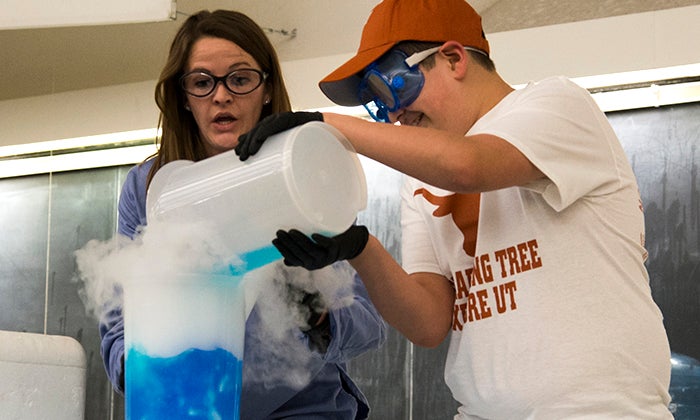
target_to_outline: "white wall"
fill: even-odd
[[[141,129],[152,128],[157,124],[158,114],[154,99],[155,80],[139,83],[120,85],[35,97],[31,97],[14,100],[0,101],[0,146],[30,143]]]
[[[700,63],[700,48],[696,47],[700,35],[700,5],[645,13],[507,32],[488,35],[494,60],[500,72],[509,83],[518,84],[555,74],[577,77]],[[0,102],[0,146],[39,142],[64,138],[152,128],[157,123],[157,110],[153,101],[154,81]],[[317,86],[318,81],[352,55],[344,54],[313,59],[283,62],[285,77],[295,109],[324,107],[334,105],[323,96]]]
[[[700,27],[697,23],[700,18],[700,5],[645,13],[500,33],[489,36],[493,57],[501,73],[509,83],[518,84],[555,74],[576,77],[660,68],[688,64],[700,63],[700,50],[697,43],[700,38]]]

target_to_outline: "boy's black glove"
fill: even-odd
[[[238,144],[235,148],[235,152],[239,157],[242,162],[258,152],[264,142],[268,137],[278,133],[312,121],[323,121],[323,114],[319,112],[281,112],[283,113],[273,114],[266,117],[262,120],[250,131],[240,136],[238,140]]]
[[[309,270],[315,270],[330,265],[337,261],[355,258],[364,250],[369,238],[369,232],[365,226],[353,225],[348,230],[334,237],[329,237],[318,234],[312,234],[311,239],[300,231],[293,229],[289,231],[278,230],[272,243],[277,248],[284,258],[285,265],[303,267]]]

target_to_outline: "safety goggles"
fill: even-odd
[[[432,55],[438,52],[441,47],[433,47],[408,56],[400,50],[393,49],[368,66],[358,89],[358,96],[361,102],[371,117],[378,122],[390,122],[388,113],[407,107],[416,100],[422,89],[424,82],[424,77],[418,66],[423,61]],[[465,51],[473,51],[489,57],[484,51],[468,46],[464,46]]]
[[[358,88],[358,98],[373,119],[379,122],[389,122],[388,113],[407,107],[416,100],[422,89],[424,82],[424,77],[417,65],[426,58],[438,51],[440,47],[436,47],[414,54],[409,57],[401,51],[396,49],[391,50],[367,67]]]

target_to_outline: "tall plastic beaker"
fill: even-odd
[[[147,197],[148,220],[183,221],[205,220],[216,225],[220,241],[230,247],[230,252],[240,257],[244,266],[235,268],[244,272],[282,257],[270,243],[278,229],[297,229],[307,234],[318,233],[331,235],[341,233],[353,223],[359,211],[365,208],[367,198],[366,183],[361,164],[348,141],[333,126],[320,122],[311,122],[272,136],[263,145],[259,152],[243,163],[232,150],[198,162],[177,161],[166,164],[154,175]]]
[[[167,279],[133,279],[124,283],[126,420],[202,419],[238,420],[242,379],[242,367],[246,318],[243,287],[239,276],[209,274],[183,274]]]

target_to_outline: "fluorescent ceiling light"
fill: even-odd
[[[695,102],[700,101],[700,80],[691,82],[679,84],[669,84],[659,85],[652,83],[647,86],[622,90],[613,90],[609,91],[593,92],[592,95],[601,109],[606,112],[634,109],[656,107],[667,105]]]
[[[605,112],[652,107],[700,101],[700,63],[663,68],[577,78],[573,79],[576,83],[589,90],[601,109]]]
[[[624,72],[593,76],[581,77],[573,79],[580,85],[588,89],[596,89],[617,86],[645,83],[652,81],[681,79],[694,76],[700,76],[700,63],[654,69]]]
[[[134,164],[141,162],[156,151],[155,145],[142,145],[107,149],[86,151],[73,153],[7,160],[0,160],[0,178],[5,178],[47,173],[52,173],[94,168]]]
[[[132,164],[138,163],[156,152],[155,139],[159,133],[157,129],[147,129],[42,142],[0,147],[0,178],[22,176],[35,174]]]
[[[700,101],[700,63],[665,68],[626,72],[584,77],[570,79],[589,91],[601,110],[605,112],[645,108]],[[525,84],[512,86],[517,89],[522,88]]]
[[[72,26],[116,24],[163,21],[175,19],[176,7],[176,0],[21,0],[2,0],[0,7],[0,29],[17,29]]]
[[[137,143],[142,143],[148,141],[153,142],[155,138],[159,135],[159,130],[155,128],[112,133],[56,140],[40,142],[12,145],[0,147],[0,159],[7,159],[15,156],[19,157],[37,154],[45,154],[58,152],[65,153],[71,150],[77,149],[92,148],[100,147],[104,148],[113,147],[123,147]]]

